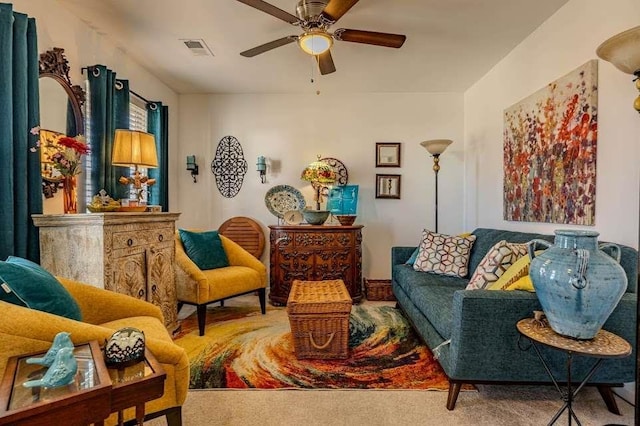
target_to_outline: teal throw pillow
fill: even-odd
[[[221,240],[217,231],[195,232],[179,229],[179,234],[187,255],[201,270],[206,270],[219,268],[229,266],[229,262]]]
[[[82,317],[79,306],[69,293],[56,278],[38,264],[22,258],[9,256],[5,262],[0,261],[0,300],[14,304],[80,321]]]
[[[419,253],[419,247],[417,247],[413,252],[410,257],[405,263],[407,265],[413,265],[415,262]]]

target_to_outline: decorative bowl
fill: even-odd
[[[305,209],[301,211],[306,222],[312,225],[322,225],[326,221],[328,217],[330,212],[327,210],[313,210]]]
[[[120,212],[145,212],[148,206],[144,205],[142,206],[122,206],[117,210]]]
[[[112,212],[118,211],[121,207],[119,204],[106,205],[102,206],[103,205],[97,205],[89,204],[88,203],[87,208],[91,213]]]
[[[355,215],[335,215],[336,218],[342,226],[350,226],[354,223],[357,216]]]

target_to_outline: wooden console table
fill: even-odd
[[[353,301],[357,303],[362,299],[362,225],[347,226],[303,225],[295,225],[279,226],[271,225],[270,230],[270,289],[269,298],[273,305],[286,305],[293,280],[313,281],[342,279]]]
[[[175,248],[175,223],[180,213],[146,213],[103,213],[48,215],[33,215],[34,225],[39,227],[41,266],[53,274],[151,302],[161,308],[167,329],[172,333],[177,329],[177,301],[174,272]]]

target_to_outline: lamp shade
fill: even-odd
[[[596,50],[596,54],[601,58],[611,63],[622,72],[629,74],[640,73],[640,26],[637,26],[614,36],[602,43]]]
[[[439,155],[443,153],[446,149],[453,141],[445,139],[437,139],[435,140],[430,140],[421,142],[420,145],[424,147],[431,155]]]
[[[319,55],[327,51],[333,45],[333,40],[331,36],[325,32],[315,30],[317,31],[309,31],[305,33],[298,38],[298,44],[303,51],[311,55]]]
[[[112,157],[112,165],[119,166],[140,166],[150,168],[156,168],[158,165],[155,137],[151,134],[139,131],[123,129],[116,129],[115,133]]]
[[[301,174],[301,179],[309,182],[316,183],[330,184],[336,182],[336,174],[333,168],[326,163],[320,160],[320,156],[318,156],[318,160],[311,163],[305,168]]]

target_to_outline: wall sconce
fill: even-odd
[[[186,157],[186,170],[191,171],[191,175],[193,179],[193,182],[196,183],[197,181],[196,177],[199,173],[199,169],[197,163],[196,165],[196,160],[195,155],[191,155]]]
[[[266,183],[266,161],[264,156],[259,156],[257,160],[257,170],[259,173],[261,180],[262,184]]]

